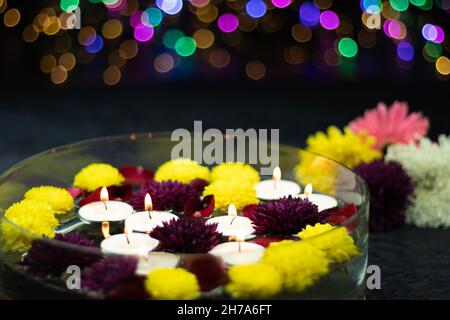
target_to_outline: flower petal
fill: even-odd
[[[144,182],[150,181],[154,179],[154,172],[151,171],[141,166],[126,166],[119,168],[119,171],[125,179],[125,184],[127,184],[137,186],[141,186],[146,183]]]

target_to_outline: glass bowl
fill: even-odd
[[[351,170],[336,162],[318,155],[291,146],[281,145],[273,152],[279,152],[279,164],[283,172],[283,179],[297,181],[304,187],[307,183],[312,182],[316,191],[330,194],[337,199],[340,207],[350,204],[356,205],[356,212],[344,221],[338,223],[339,228],[326,232],[329,234],[341,228],[345,228],[359,250],[359,254],[344,263],[335,263],[331,265],[329,273],[302,292],[283,291],[272,298],[279,299],[360,299],[365,297],[365,278],[367,262],[368,234],[368,190],[363,180]],[[7,171],[0,176],[0,223],[7,226],[17,236],[39,238],[41,237],[19,227],[4,217],[5,210],[13,204],[21,200],[25,192],[32,187],[46,185],[62,187],[71,187],[74,176],[81,168],[95,162],[105,162],[117,167],[134,165],[156,170],[158,166],[170,159],[172,149],[176,144],[167,133],[149,133],[144,134],[98,138],[71,144],[52,149],[24,160]],[[105,295],[77,289],[68,289],[66,278],[70,275],[63,273],[60,277],[38,276],[30,273],[20,263],[27,250],[9,250],[5,244],[5,238],[11,235],[3,232],[5,228],[0,228],[1,247],[0,256],[0,292],[14,299],[40,298],[61,299],[105,298]],[[101,250],[96,248],[88,248],[46,238],[42,240],[50,245],[70,252],[101,255]],[[87,225],[76,231],[97,240],[101,238],[100,227]],[[220,287],[208,292],[202,292],[202,298],[232,298]],[[78,214],[76,209],[60,218],[60,224],[69,223]],[[112,226],[112,233],[123,231],[123,225]],[[251,164],[257,169],[261,168],[261,163]],[[187,255],[181,255],[181,266],[183,260]],[[262,178],[271,179],[270,175]],[[322,237],[326,234],[314,237]]]

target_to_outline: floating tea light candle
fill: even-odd
[[[138,264],[136,274],[143,276],[147,276],[149,273],[151,271],[158,268],[173,268],[177,266],[179,262],[180,257],[174,254],[165,252],[150,252],[143,250],[139,256]]]
[[[255,230],[254,229],[251,221],[248,217],[237,216],[237,212],[236,207],[231,203],[228,209],[228,215],[224,216],[216,217],[212,218],[207,221],[208,224],[214,223],[218,224],[217,228],[217,232],[222,233],[222,235],[228,237],[234,236],[238,233],[242,234],[241,233],[245,234],[245,238],[251,236]]]
[[[246,234],[241,232],[235,233],[236,241],[234,242],[228,242],[220,244],[213,248],[209,253],[219,257],[228,265],[245,264],[258,262],[261,258],[265,249],[264,247],[255,243],[245,242]]]
[[[148,252],[156,248],[159,243],[159,241],[150,237],[149,235],[141,233],[133,233],[133,230],[126,226],[123,234],[111,235],[109,233],[109,222],[106,221],[102,223],[102,232],[105,238],[101,243],[101,248],[104,253],[108,254],[131,255],[142,255],[143,252]]]
[[[318,206],[318,211],[320,212],[328,209],[335,208],[338,204],[337,200],[334,198],[330,196],[322,194],[313,194],[313,188],[311,183],[310,183],[305,187],[304,194],[300,195],[299,197],[303,199],[307,199],[311,202]]]
[[[290,196],[288,195],[294,196],[298,195],[301,191],[300,186],[296,183],[292,181],[286,180],[281,180],[281,171],[279,167],[276,167],[273,172],[272,180],[265,180],[258,183],[255,186],[258,198],[264,200],[275,200],[280,198]]]
[[[101,201],[92,202],[81,207],[78,213],[81,220],[88,222],[102,222],[107,221],[112,222],[116,222],[125,220],[128,216],[132,214],[134,210],[131,206],[124,202],[118,201],[109,201],[108,191],[104,186],[101,190],[100,197]]]
[[[173,219],[178,219],[177,216],[167,211],[153,211],[152,200],[150,194],[147,193],[144,200],[144,204],[145,211],[138,212],[127,217],[125,224],[134,230],[140,232],[150,233],[156,226],[162,226],[163,222],[167,222]]]

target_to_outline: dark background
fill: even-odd
[[[369,108],[373,108],[380,100],[390,104],[395,100],[408,101],[411,110],[420,111],[430,118],[431,126],[430,135],[433,139],[442,133],[449,134],[450,97],[449,82],[436,79],[432,64],[423,61],[407,72],[395,67],[392,48],[385,43],[368,55],[362,50],[362,62],[357,67],[358,72],[350,79],[320,75],[313,69],[308,71],[307,76],[271,76],[259,82],[245,80],[243,74],[231,75],[226,71],[209,70],[201,76],[175,79],[155,79],[150,75],[140,82],[140,60],[131,61],[126,74],[128,80],[116,87],[104,87],[101,82],[104,59],[99,58],[92,68],[83,67],[62,86],[53,86],[48,77],[39,71],[39,62],[46,45],[24,45],[19,31],[0,29],[1,46],[0,57],[0,172],[5,170],[24,158],[53,147],[87,138],[136,132],[169,131],[179,128],[193,129],[193,120],[203,120],[203,128],[257,128],[280,128],[280,142],[296,146],[303,146],[308,135],[332,125],[342,127]],[[450,231],[404,227],[395,231],[370,235],[369,263],[380,265],[382,273],[382,290],[369,292],[367,299],[450,299]],[[363,72],[359,68],[369,63],[371,72]],[[443,13],[438,13],[438,23],[443,21]]]

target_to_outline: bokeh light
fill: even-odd
[[[397,48],[397,54],[400,60],[401,59],[403,61],[409,61],[413,60],[414,56],[414,49],[410,42],[406,41],[401,41],[403,42],[398,43]]]
[[[392,7],[394,9],[400,12],[405,11],[408,9],[409,5],[409,0],[389,0],[390,4]]]
[[[144,42],[148,41],[153,37],[154,31],[153,27],[150,25],[145,25],[141,23],[135,27],[133,35],[136,40],[140,42]]]
[[[68,12],[72,12],[77,8],[79,4],[79,0],[61,0],[60,2],[60,6],[62,10]]]
[[[176,42],[182,37],[184,36],[184,34],[181,30],[177,29],[172,29],[165,32],[165,34],[163,36],[163,43],[167,48],[174,49],[175,47]]]
[[[358,52],[358,47],[356,43],[353,39],[349,38],[343,38],[339,40],[338,45],[339,54],[347,58],[352,58],[356,56]]]
[[[445,76],[448,76],[450,73],[450,59],[445,56],[440,56],[436,61],[435,66],[437,71],[441,74]]]
[[[160,9],[152,7],[150,7],[145,10],[141,20],[142,23],[154,27],[158,26],[162,21],[163,17],[162,11]]]
[[[156,3],[158,7],[159,8],[166,13],[170,15],[174,15],[179,13],[183,7],[183,0],[157,0]]]
[[[85,50],[90,53],[96,53],[102,50],[104,42],[103,43],[103,38],[99,35],[95,35],[94,37],[93,35],[93,40],[87,41],[91,43],[89,44],[85,47]]]
[[[54,67],[55,67],[57,62],[54,56],[50,54],[47,54],[42,57],[40,61],[40,68],[43,73],[50,73]]]
[[[23,36],[24,41],[29,43],[32,42],[33,42],[38,38],[39,34],[39,30],[36,25],[32,24],[31,25],[27,25],[24,29],[22,34]]]
[[[246,11],[251,17],[255,18],[259,18],[263,16],[264,16],[267,11],[267,7],[263,0],[250,0],[249,2],[248,0],[246,7]]]
[[[238,27],[239,23],[238,18],[234,15],[230,13],[227,13],[220,16],[217,22],[218,26],[220,30],[226,33],[230,33],[235,31]]]
[[[320,19],[320,10],[314,3],[310,2],[305,2],[301,4],[299,12],[301,22],[306,25],[310,26],[314,26],[318,24]]]
[[[360,6],[363,12],[370,14],[376,14],[381,12],[382,8],[382,1],[380,0],[361,0],[360,2]]]
[[[68,74],[67,71],[64,66],[63,66],[57,65],[59,66],[55,66],[51,71],[51,81],[55,84],[60,84],[64,83],[67,79]]]
[[[221,48],[216,48],[210,52],[208,58],[208,62],[215,68],[220,69],[224,68],[228,66],[231,60],[231,57],[228,51]]]
[[[445,34],[443,30],[440,26],[436,25],[429,24],[425,24],[422,29],[422,34],[425,39],[429,41],[432,41],[436,43],[440,43],[444,42],[445,38]]]
[[[45,20],[43,24],[43,32],[48,35],[54,35],[58,33],[60,31],[61,27],[61,23],[59,17],[53,16],[48,16]]]
[[[298,42],[302,43],[310,41],[312,37],[312,32],[310,28],[301,24],[296,24],[292,27],[291,31],[292,37]]]
[[[287,63],[291,65],[297,65],[303,63],[305,60],[305,55],[304,50],[298,46],[294,45],[295,46],[290,46],[285,48],[283,53],[283,57],[286,62]]]
[[[111,86],[115,85],[116,84],[120,81],[121,77],[121,73],[120,69],[114,66],[109,66],[103,73],[103,79],[105,84]]]
[[[245,70],[248,77],[253,80],[261,80],[266,74],[266,68],[264,64],[262,62],[258,61],[252,61],[246,64]]]
[[[102,34],[105,39],[114,39],[118,37],[122,34],[123,28],[121,21],[117,19],[110,19],[103,24],[102,29]]]
[[[128,60],[133,58],[137,56],[138,50],[138,45],[136,41],[131,39],[129,39],[121,43],[118,51],[119,55],[124,59]]]
[[[212,46],[214,42],[215,38],[214,33],[208,29],[198,29],[193,35],[193,37],[195,41],[198,48],[202,49],[206,49]]]
[[[89,26],[85,26],[87,27],[83,27],[78,33],[78,42],[82,45],[86,46],[92,44],[90,43],[94,42],[96,34],[96,30],[93,27]]]
[[[10,8],[12,9],[8,9],[4,14],[3,19],[5,26],[9,27],[13,27],[17,25],[20,21],[21,16],[19,10],[14,8]]]
[[[325,10],[327,11],[323,11],[320,15],[320,23],[322,27],[328,30],[332,30],[336,29],[339,25],[339,19],[338,15],[334,12],[330,10]]]
[[[174,66],[174,61],[173,57],[170,54],[164,53],[158,55],[155,59],[153,64],[156,71],[160,73],[166,73],[172,70]]]
[[[189,37],[185,36],[178,39],[175,44],[175,51],[181,56],[185,57],[190,56],[194,53],[196,49],[196,45],[195,40],[191,37]]]
[[[291,0],[271,0],[272,3],[275,7],[280,8],[284,8],[290,5],[291,4]]]
[[[76,59],[74,55],[72,53],[68,52],[63,54],[59,57],[59,65],[63,66],[67,71],[69,71],[73,69],[75,67],[76,63]]]

